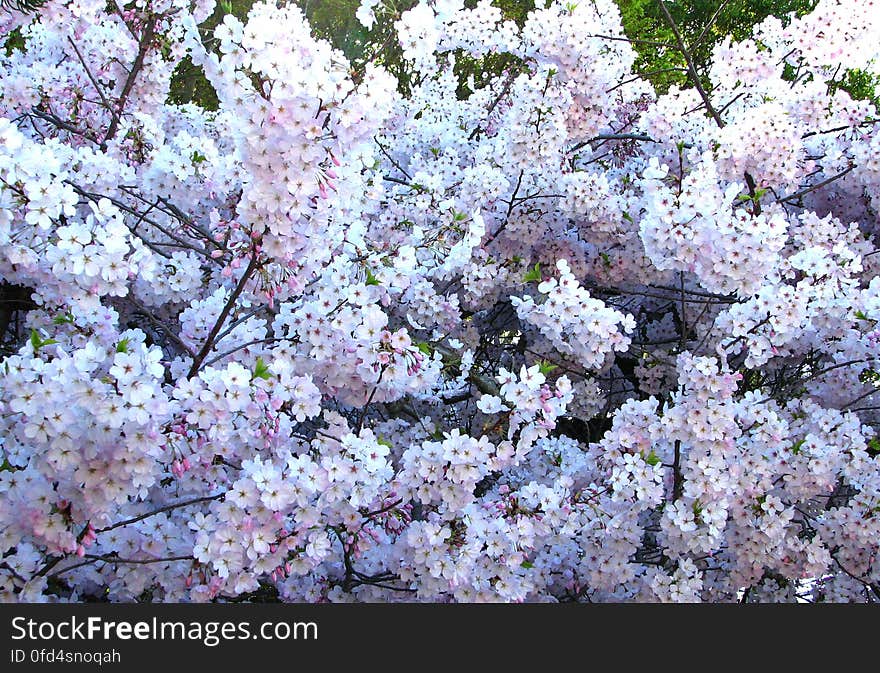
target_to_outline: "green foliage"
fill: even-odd
[[[540,263],[536,263],[535,265],[524,274],[523,281],[524,283],[537,282],[541,282],[542,278]]]
[[[393,26],[403,12],[414,6],[418,0],[387,0],[376,8],[377,21],[370,31],[361,25],[355,15],[361,0],[296,0],[296,4],[302,9],[316,37],[327,40],[344,54],[352,66],[352,77],[356,82],[362,76],[364,65],[369,62],[384,66],[397,79],[402,93],[408,93],[413,83],[414,74],[402,57],[402,50],[397,42]],[[459,80],[458,95],[463,98],[473,92],[471,87],[479,89],[510,69],[521,69],[521,60],[511,54],[490,54],[481,58],[474,58],[459,51],[455,55],[455,72]],[[218,109],[218,100],[216,94],[200,69],[187,56],[174,72],[169,98],[170,102],[178,104],[193,102],[211,110]],[[230,13],[244,20],[255,0],[225,0],[217,5],[213,14],[199,28],[205,42],[210,44],[215,27],[221,23],[224,15]],[[498,0],[494,3],[502,10],[504,18],[522,25],[534,5],[534,0]],[[466,0],[465,7],[476,7],[476,0]]]
[[[553,371],[558,368],[558,365],[553,364],[544,360],[538,361],[539,372],[545,376]]]
[[[40,9],[49,0],[0,0],[0,10],[7,11],[12,11],[12,10],[24,13],[34,12]]]
[[[24,50],[25,46],[25,41],[20,27],[18,27],[8,33],[2,41],[5,52],[7,56],[11,55],[14,50]]]
[[[361,25],[355,15],[361,0],[299,0],[296,4],[303,10],[316,36],[327,40],[343,53],[351,62],[358,62],[363,56],[370,44],[371,32]],[[407,2],[407,7],[414,3]]]
[[[415,75],[404,60],[392,26],[402,13],[416,4],[417,0],[386,0],[376,8],[377,21],[369,31],[354,16],[361,0],[294,0],[306,16],[316,36],[327,40],[347,57],[352,66],[352,76],[357,82],[367,61],[382,65],[397,78],[402,94],[410,91]],[[792,15],[801,16],[815,9],[818,0],[728,0],[715,17],[722,0],[667,0],[666,7],[677,24],[701,80],[707,86],[712,47],[727,34],[738,40],[749,37],[755,25],[771,15],[778,17],[787,25]],[[658,94],[664,93],[674,84],[686,89],[691,85],[683,56],[675,46],[675,37],[664,16],[658,0],[616,0],[621,12],[624,29],[637,53],[635,71],[653,83]],[[522,61],[511,54],[490,54],[477,59],[459,51],[454,54],[459,97],[465,97],[506,73],[523,71]],[[173,77],[169,100],[178,104],[194,102],[208,109],[218,109],[217,96],[201,69],[186,58],[178,67]],[[880,78],[862,70],[847,70],[829,84],[829,90],[844,90],[854,98],[880,104],[877,92]],[[228,12],[244,20],[254,0],[223,0],[200,28],[206,43],[211,43],[214,29]],[[504,16],[522,27],[536,0],[493,0]],[[7,50],[20,46],[11,35],[6,42]],[[465,7],[473,8],[478,0],[465,0]]]
[[[35,355],[39,354],[40,349],[45,346],[59,343],[55,340],[50,338],[43,339],[35,329],[31,329],[30,342]]]
[[[374,285],[378,286],[380,283],[369,267],[366,267],[365,272],[366,270],[366,276],[365,285],[369,286]]]
[[[747,39],[751,34],[753,26],[772,14],[788,24],[791,14],[802,16],[814,8],[819,0],[730,0],[725,4],[713,24],[711,20],[722,0],[667,0],[666,7],[677,25],[690,52],[698,74],[705,80],[713,46],[725,36],[730,35],[736,40]],[[640,41],[633,45],[638,54],[635,69],[653,83],[658,93],[665,93],[671,85],[689,86],[686,63],[679,50],[657,45],[657,43],[675,45],[675,37],[664,16],[658,0],[616,0],[621,11],[624,30],[630,39]]]
[[[271,379],[273,376],[270,371],[268,367],[262,357],[258,357],[256,361],[254,370],[253,374],[253,378],[258,379],[256,378],[267,380]]]
[[[846,91],[854,100],[868,100],[878,109],[880,109],[880,77],[864,70],[858,69],[851,69],[846,71],[840,79],[832,80],[829,84],[829,90],[832,94],[836,90]]]

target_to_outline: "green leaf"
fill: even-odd
[[[33,348],[35,354],[37,354],[42,347],[59,343],[55,340],[50,338],[44,339],[40,336],[36,329],[31,329],[30,342]]]
[[[207,157],[199,152],[198,151],[194,151],[191,156],[192,163],[197,165],[206,161]]]
[[[459,212],[455,212],[453,216],[454,221],[458,222],[463,221],[467,219],[467,215],[464,213]]]
[[[272,375],[262,357],[258,357],[255,364],[255,368],[253,374],[253,378],[258,378],[268,380],[272,378]]]
[[[523,280],[525,283],[536,282],[541,282],[542,278],[540,263],[536,263],[533,268],[529,269],[524,275]]]
[[[412,343],[417,347],[419,351],[428,356],[433,356],[433,351],[429,344],[425,342],[419,342],[417,341]]]
[[[68,324],[73,324],[75,319],[72,312],[68,311],[67,313],[56,316],[53,319],[53,324],[57,325]]]
[[[806,440],[802,438],[794,443],[791,448],[792,453],[796,455],[800,453],[802,447]]]
[[[378,444],[385,446],[389,448],[393,448],[393,447],[392,443],[383,437],[382,436],[378,436],[376,440]]]
[[[538,362],[539,370],[541,374],[546,375],[550,373],[554,370],[558,368],[558,366],[546,361],[542,360]]]
[[[860,310],[856,310],[855,315],[857,319],[866,321],[869,320],[868,316],[863,312]]]
[[[528,569],[534,568],[534,564],[529,561],[525,560],[521,563],[521,567]]]
[[[624,211],[622,214],[623,219],[627,221],[632,223],[633,222],[633,218],[632,217],[628,212]]]
[[[608,254],[604,252],[600,252],[600,256],[602,260],[604,265],[607,267],[611,267],[612,265],[611,259],[609,255]]]
[[[660,459],[652,449],[648,456],[644,459],[647,464],[653,467],[660,463]]]
[[[880,439],[876,436],[870,439],[868,443],[867,451],[870,456],[874,457],[880,454]]]
[[[116,353],[127,353],[130,342],[130,339],[126,337],[120,340],[116,347]]]
[[[374,275],[369,267],[366,267],[366,279],[365,284],[368,286],[372,285],[376,285],[376,286],[380,285],[379,281]]]

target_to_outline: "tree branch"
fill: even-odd
[[[252,274],[258,265],[258,253],[254,251],[249,263],[237,285],[232,292],[211,330],[202,348],[198,353],[195,358],[187,376],[189,378],[194,377],[198,372],[204,360],[210,352],[214,345],[217,336],[230,313],[236,301],[243,291]]]
[[[682,36],[676,23],[666,7],[664,0],[657,0],[662,11],[673,33],[679,50],[686,62],[690,78],[702,100],[707,110],[720,128],[724,128],[724,123],[712,104],[708,95],[703,87],[693,62],[692,56],[684,42]]]
[[[226,491],[210,496],[205,496],[167,505],[152,511],[111,525],[94,531],[97,535],[117,528],[126,526],[159,514],[195,504],[216,500],[224,496]]]
[[[144,64],[145,57],[155,33],[156,22],[151,15],[147,20],[139,41],[137,55],[124,84],[115,109],[111,108],[112,117],[110,125],[101,145],[103,150],[116,135],[120,119],[129,95],[135,83],[137,77]]]

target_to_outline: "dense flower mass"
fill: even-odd
[[[516,24],[489,1],[418,0],[403,10],[365,0],[356,15],[367,28],[388,15],[409,77],[403,87],[378,63],[352,63],[313,32],[296,6],[257,2],[244,21],[228,14],[210,36],[198,27],[214,10],[214,0],[49,0],[38,12],[3,14],[0,79],[0,598],[9,601],[200,601],[265,598],[289,601],[862,601],[880,601],[880,231],[880,131],[876,108],[831,84],[847,68],[879,73],[880,11],[862,0],[820,0],[814,14],[760,23],[749,41],[720,41],[706,77],[659,95],[632,70],[635,59],[613,0],[543,3]],[[217,109],[169,102],[171,76],[186,57],[203,74],[219,100]],[[504,56],[504,72],[462,84],[455,63]]]

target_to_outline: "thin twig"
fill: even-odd
[[[803,189],[790,195],[781,197],[776,200],[780,203],[794,201],[809,193],[821,188],[841,178],[850,172],[855,169],[855,165],[851,165],[842,171],[820,182]]]
[[[199,503],[217,500],[225,495],[225,491],[214,495],[195,498],[185,501],[170,504],[149,512],[111,525],[94,531],[97,535],[117,528],[126,526],[162,513]]]

